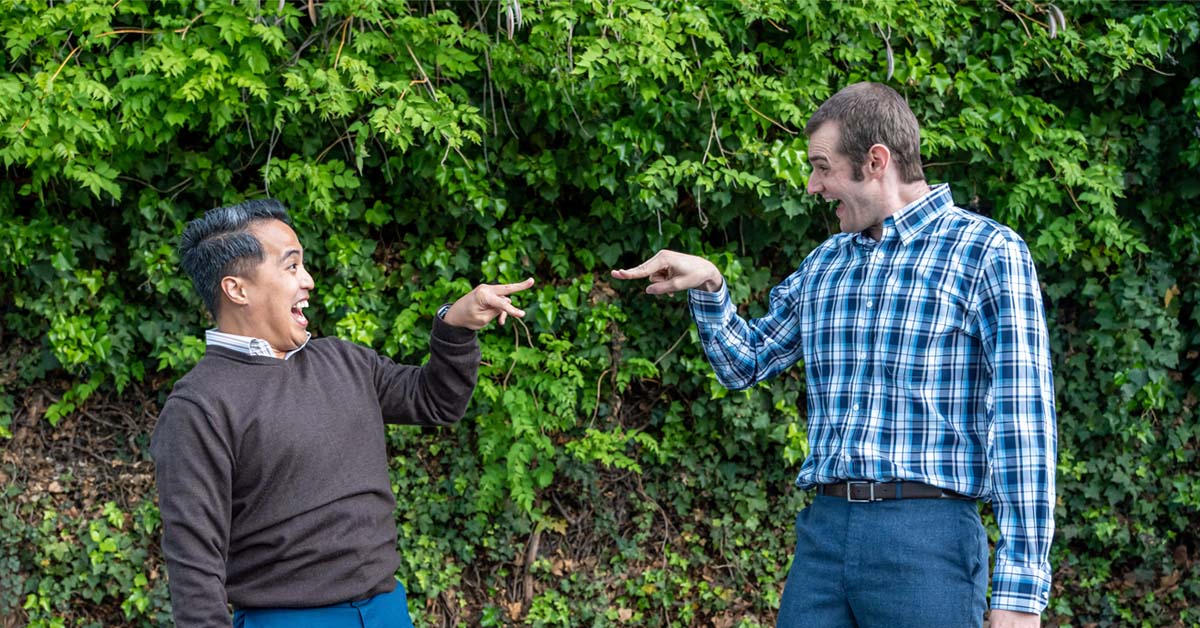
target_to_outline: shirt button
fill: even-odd
[[[845,462],[849,463],[851,459],[851,458],[850,454],[846,453],[844,453],[842,457]]]
[[[868,309],[873,308],[873,301],[868,301],[866,305],[866,306]]]
[[[864,351],[860,351],[858,354],[859,359],[861,359],[865,360],[868,354]]]
[[[859,403],[858,405],[857,403],[852,406],[852,410],[857,412],[860,408]]]

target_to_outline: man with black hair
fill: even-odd
[[[304,266],[304,253],[284,207],[274,200],[255,200],[210,211],[186,226],[179,249],[181,263],[217,324],[207,332],[205,357],[175,385],[162,409],[151,443],[164,530],[163,541],[175,621],[180,628],[230,627],[411,628],[404,588],[394,577],[399,561],[396,550],[395,501],[388,474],[384,424],[449,425],[462,418],[475,386],[480,355],[476,332],[497,318],[524,317],[508,296],[532,286],[532,279],[509,285],[480,285],[454,303],[441,306],[433,322],[429,361],[422,367],[399,365],[367,348],[331,337],[312,339],[305,314],[315,282]]]
[[[904,99],[887,85],[859,83],[844,88],[819,107],[806,126],[812,170],[807,191],[835,202],[841,233],[829,238],[771,293],[769,313],[750,322],[738,316],[720,271],[704,258],[664,250],[634,269],[612,271],[618,279],[649,278],[649,295],[687,291],[702,345],[721,383],[732,389],[745,389],[803,361],[806,375],[809,454],[795,484],[817,494],[796,520],[797,544],[781,602],[777,625],[789,628],[912,628],[981,626],[986,608],[988,542],[975,501],[992,501],[1000,531],[992,580],[990,628],[1037,627],[1050,591],[1056,437],[1054,391],[1044,310],[1035,270],[1025,243],[1011,229],[955,206],[948,185],[928,186],[921,165],[919,124]]]

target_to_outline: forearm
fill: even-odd
[[[223,551],[220,546],[225,536],[210,516],[205,515],[194,495],[189,496],[185,491],[167,488],[175,484],[166,480],[160,472],[160,510],[163,520],[163,534],[162,547],[166,565],[174,619],[178,628],[230,628],[232,621],[227,605],[224,581],[226,571]]]
[[[372,353],[374,378],[382,415],[386,422],[425,425],[450,425],[460,420],[465,413],[477,381],[480,361],[480,349],[476,333],[472,330],[451,325],[441,320],[435,320],[430,342],[430,357],[424,366],[397,365],[387,358]]]
[[[1024,375],[994,389],[996,415],[993,421],[989,460],[995,517],[1001,533],[995,552],[996,562],[993,572],[992,608],[1040,614],[1048,602],[1051,578],[1049,558],[1054,531],[1056,432],[1052,384],[1048,372],[1030,364],[1022,369],[1012,361],[1007,371]]]
[[[701,345],[720,383],[731,390],[745,389],[772,376],[795,363],[799,356],[799,332],[791,302],[791,294],[785,286],[773,290],[771,311],[764,318],[747,321],[738,316],[733,306],[726,286],[722,285],[715,294],[693,290],[688,293],[690,310],[699,332]]]
[[[168,550],[164,541],[164,553],[175,556],[166,559],[173,617],[177,628],[232,628],[232,620],[228,609],[223,582],[224,568],[218,573],[200,563],[183,558],[175,552]]]
[[[1001,535],[995,551],[995,564],[993,570],[991,608],[1039,614],[1048,604],[1052,573],[1049,557],[1054,530],[1053,512],[1054,504],[1053,470],[1048,463],[1053,455],[1045,450],[1023,458],[1012,458],[993,464],[994,512]],[[1007,483],[1011,478],[1019,478],[1018,483]]]
[[[427,408],[427,416],[436,424],[443,425],[453,423],[461,419],[465,412],[477,382],[481,355],[477,334],[472,331],[451,326],[443,321],[435,321],[430,343],[430,360],[422,369],[421,395]]]
[[[727,288],[723,282],[715,291],[689,290],[689,309],[698,330],[701,346],[719,382],[729,390],[740,390],[755,384],[755,365],[753,359],[747,360],[743,350],[744,344],[738,341],[739,334],[727,332],[730,327],[736,329],[745,324],[737,316],[731,302]],[[735,342],[730,342],[731,336]]]

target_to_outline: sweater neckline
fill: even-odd
[[[274,357],[252,355],[221,346],[213,345],[208,345],[206,348],[206,357],[210,356],[227,359],[246,364],[269,367],[281,367],[298,358],[299,354],[292,357],[292,360],[285,360]]]

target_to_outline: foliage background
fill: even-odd
[[[1045,621],[1062,626],[1200,626],[1198,402],[1200,196],[1200,9],[1196,4],[1060,0],[1066,24],[1049,33],[1051,6],[1036,2],[909,2],[550,0],[193,2],[0,0],[0,455],[0,623],[37,626],[158,626],[170,621],[147,439],[170,384],[200,357],[206,318],[172,251],[184,223],[211,207],[269,194],[290,206],[318,283],[312,325],[414,363],[424,358],[431,313],[475,283],[538,277],[525,322],[485,331],[483,379],[464,423],[446,430],[393,429],[389,435],[404,578],[419,626],[770,626],[791,552],[793,515],[807,500],[790,485],[806,450],[802,369],[744,393],[725,392],[709,373],[680,297],[655,300],[609,280],[608,268],[632,266],[662,246],[704,254],[722,267],[746,316],[762,314],[767,291],[837,226],[824,202],[806,196],[805,120],[820,102],[849,81],[883,80],[906,95],[924,126],[927,175],[952,184],[959,204],[1011,225],[1029,241],[1041,272],[1052,332],[1060,431],[1054,596]]]

